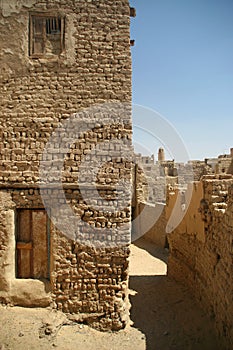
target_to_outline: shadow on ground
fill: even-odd
[[[189,290],[184,286],[169,278],[166,273],[162,274],[161,263],[167,261],[167,253],[163,250],[144,240],[141,239],[132,245],[132,250],[129,285],[131,292],[130,300],[131,304],[131,319],[134,324],[133,326],[141,331],[146,336],[146,350],[224,350],[224,347],[217,338],[214,329],[213,321],[206,316],[192,296]]]
[[[206,316],[191,297],[187,289],[177,284],[166,276],[130,276],[130,289],[137,293],[129,298],[132,306],[131,311],[131,319],[134,323],[134,327],[138,328],[146,337],[146,350],[219,350],[224,348],[218,341],[215,335],[213,323]]]

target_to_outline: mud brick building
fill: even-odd
[[[231,147],[229,154],[221,155],[217,157],[203,161],[190,161],[184,164],[166,160],[162,157],[164,153],[159,149],[159,165],[154,160],[155,156],[147,157],[138,156],[137,162],[142,166],[137,169],[135,180],[135,196],[133,211],[133,215],[140,213],[140,218],[137,223],[133,225],[133,234],[145,233],[144,238],[154,243],[158,246],[169,248],[168,269],[168,276],[185,285],[200,304],[202,308],[215,322],[216,329],[224,344],[224,349],[232,349],[233,345],[233,223],[233,151]],[[166,199],[164,203],[157,201],[153,191],[158,195],[160,186],[160,192],[165,187]],[[161,168],[166,170],[172,162],[171,175],[164,171],[165,186],[163,186],[159,176]],[[191,164],[193,174],[189,174]],[[188,179],[192,176],[192,181],[183,181]],[[176,219],[180,218],[179,224]],[[179,173],[178,179],[177,169]]]
[[[199,181],[194,183],[192,198],[191,203],[181,223],[168,235],[168,239],[170,247],[170,252],[168,264],[168,275],[183,283],[189,287],[192,292],[200,302],[203,308],[215,321],[216,327],[219,333],[226,341],[226,349],[231,349],[233,344],[233,330],[232,326],[233,318],[233,277],[232,273],[233,263],[232,245],[233,239],[233,208],[232,204],[233,192],[233,179],[232,175],[223,173],[218,175],[206,175]],[[168,193],[167,200],[166,214],[168,218],[173,209],[175,201],[181,199],[180,194],[178,189],[173,189]]]
[[[120,185],[116,196],[116,187],[122,179],[130,185],[131,179],[130,161],[124,159],[124,149],[131,148],[131,85],[130,14],[134,14],[127,0],[34,0],[8,1],[2,0],[0,11],[1,52],[0,57],[0,150],[0,300],[13,305],[32,306],[51,306],[65,312],[77,314],[95,327],[103,329],[121,329],[127,321],[127,290],[131,205],[130,186]],[[57,208],[45,208],[46,199],[57,201],[57,207],[71,208],[79,220],[77,225],[72,227],[70,236],[59,230],[53,218]],[[42,159],[43,168],[51,166],[61,174],[61,185],[57,191],[54,175],[41,180],[39,171]],[[86,126],[78,136],[71,127],[63,130],[62,126],[74,113],[80,125]],[[59,126],[59,140],[43,159],[43,153],[50,136]],[[84,159],[90,165],[82,178],[82,192],[77,184],[80,168]],[[96,158],[101,164],[94,183],[90,178]],[[93,194],[94,205],[86,203],[84,192],[88,196]],[[61,153],[65,137],[73,142]],[[69,216],[64,216],[69,231]],[[114,140],[122,141],[119,154],[119,146]],[[97,145],[101,145],[100,150],[96,151]],[[114,103],[106,106],[106,102]]]

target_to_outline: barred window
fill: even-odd
[[[60,55],[64,48],[64,17],[56,16],[50,16],[43,14],[34,14],[30,16],[30,35],[29,50],[30,56],[35,57],[41,57],[55,55]]]

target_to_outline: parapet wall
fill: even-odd
[[[186,284],[195,295],[205,309],[211,316],[215,318],[217,329],[222,336],[226,338],[227,347],[232,348],[233,331],[232,327],[233,319],[233,276],[232,272],[233,264],[233,252],[232,248],[233,236],[233,180],[231,176],[222,176],[215,178],[212,176],[206,176],[199,182],[194,183],[193,195],[191,203],[180,225],[176,228],[168,235],[168,239],[170,247],[170,255],[168,263],[168,274],[178,280]],[[174,200],[179,194],[178,190],[173,190],[168,197],[167,215],[169,216],[174,204]]]

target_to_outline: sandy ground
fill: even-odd
[[[130,301],[132,305],[131,314],[133,325],[122,331],[115,333],[103,333],[92,329],[85,325],[71,324],[66,318],[64,314],[46,309],[28,309],[17,307],[0,306],[0,350],[30,350],[34,349],[85,350],[205,350],[225,350],[217,339],[213,330],[213,324],[199,308],[186,288],[167,278],[166,273],[166,263],[167,253],[142,239],[132,247],[130,270]]]

